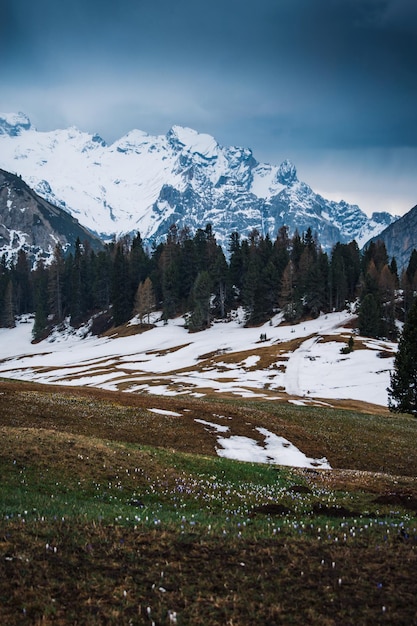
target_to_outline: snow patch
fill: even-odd
[[[217,432],[227,432],[231,429],[227,426],[219,425],[219,424],[207,421],[202,419],[197,419],[197,417],[194,421],[202,424],[207,426],[212,429],[213,429]]]
[[[309,468],[332,469],[326,458],[317,459],[309,458],[296,447],[286,439],[278,436],[264,428],[257,428],[256,430],[265,437],[263,445],[253,439],[243,436],[234,435],[228,438],[223,437],[219,437],[217,441],[222,448],[217,450],[218,456],[242,461],[260,463],[284,465],[285,466]]]
[[[167,416],[172,416],[179,417],[183,416],[181,414],[173,411],[161,409],[153,408],[152,408],[147,410],[150,411],[150,412]]]

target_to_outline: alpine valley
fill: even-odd
[[[298,180],[296,167],[286,159],[280,166],[259,163],[249,148],[221,147],[212,136],[174,125],[165,136],[153,136],[138,130],[133,130],[109,146],[99,135],[91,135],[74,128],[44,132],[37,131],[25,114],[0,114],[0,168],[19,176],[43,199],[68,213],[82,225],[104,240],[130,233],[140,232],[142,239],[149,243],[162,241],[173,222],[179,229],[186,227],[193,231],[210,223],[217,240],[226,250],[230,234],[236,231],[245,238],[255,229],[273,239],[281,226],[286,225],[291,235],[296,229],[301,233],[311,228],[324,250],[330,250],[336,242],[346,243],[355,239],[360,247],[395,221],[396,217],[384,212],[374,213],[370,219],[357,205],[327,200],[313,191],[309,185]],[[13,223],[13,232],[24,230],[17,220],[24,214],[15,210],[17,223]],[[9,244],[2,242],[4,252]]]

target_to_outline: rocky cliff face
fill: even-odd
[[[231,233],[236,230],[245,238],[254,229],[273,238],[282,225],[288,226],[291,234],[297,229],[301,233],[309,227],[316,232],[323,247],[328,250],[337,242],[346,242],[356,239],[360,247],[396,219],[387,213],[374,214],[371,219],[355,205],[327,200],[314,192],[310,186],[298,180],[296,166],[287,160],[278,166],[258,163],[249,148],[221,147],[213,137],[175,125],[165,136],[151,136],[135,129],[109,146],[101,137],[84,133],[74,128],[38,133],[23,114],[0,116],[0,168],[20,174],[45,199],[75,216],[81,223],[104,238],[131,232],[139,231],[143,239],[156,242],[164,237],[172,223],[195,230],[211,223],[218,242],[226,244]]]
[[[407,267],[413,249],[417,249],[417,204],[407,213],[385,229],[376,237],[372,240],[382,240],[385,244],[389,257],[395,257],[399,270]]]
[[[47,258],[51,256],[57,243],[61,244],[64,249],[72,249],[78,236],[82,242],[87,241],[95,250],[102,246],[101,241],[77,222],[71,215],[47,202],[30,189],[21,178],[0,169],[0,257],[4,255],[9,259],[16,255],[19,250],[23,249],[32,261],[40,257]]]

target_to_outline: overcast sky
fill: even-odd
[[[417,0],[171,0],[3,0],[0,23],[0,111],[8,112],[24,111],[40,131],[71,126],[90,132],[98,132],[110,143],[135,127],[153,134],[165,134],[174,123],[212,134],[220,144],[251,147],[257,160],[278,164],[287,157],[296,164],[300,178],[327,197],[358,203],[364,211],[385,210],[401,215],[417,204]]]

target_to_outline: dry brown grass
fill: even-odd
[[[90,388],[63,387],[1,381],[0,386],[0,425],[48,429],[104,439],[110,439],[147,445],[155,445],[186,452],[216,455],[217,435],[196,422],[196,418],[225,425],[225,420],[216,416],[228,416],[227,425],[232,425],[231,433],[260,440],[256,427],[264,427],[292,442],[308,456],[314,458],[326,456],[334,468],[381,472],[386,474],[417,476],[417,451],[415,446],[417,423],[413,418],[394,415],[383,409],[378,412],[375,406],[356,402],[340,401],[337,409],[328,408],[328,402],[315,400],[307,407],[288,406],[287,400],[236,399],[235,395],[215,394],[206,388],[207,397],[194,399],[191,395],[161,396],[107,391]],[[149,412],[151,407],[180,413],[180,418]],[[265,390],[264,394],[275,398],[277,394]]]
[[[150,624],[213,626],[240,624],[345,626],[417,623],[417,589],[415,579],[417,563],[417,533],[400,532],[398,524],[379,532],[377,518],[375,532],[350,534],[342,518],[330,520],[324,515],[334,513],[331,506],[316,507],[316,517],[322,515],[323,521],[311,517],[300,535],[300,520],[292,530],[271,536],[251,534],[250,524],[262,524],[262,518],[271,518],[271,523],[285,524],[280,502],[268,502],[269,508],[254,510],[244,539],[237,534],[211,536],[196,526],[154,529],[138,524],[102,523],[96,519],[40,517],[0,519],[0,623],[10,626],[30,625],[63,626],[79,624],[119,626]],[[357,507],[363,498],[374,507],[402,509],[415,526],[416,480],[417,471],[416,420],[402,416],[378,415],[324,408],[292,407],[277,402],[212,398],[199,399],[188,396],[164,397],[0,381],[0,443],[2,468],[13,467],[27,490],[32,476],[34,491],[48,476],[52,486],[88,491],[96,483],[107,485],[121,479],[124,493],[141,493],[151,484],[163,486],[165,496],[155,488],[155,504],[172,499],[169,489],[183,472],[173,451],[182,451],[211,458],[215,456],[216,437],[194,418],[233,426],[233,433],[255,438],[255,426],[262,426],[286,437],[312,457],[326,454],[336,468],[332,471],[294,470],[294,498],[304,490],[328,493],[334,490],[352,493]],[[180,417],[153,413],[151,407],[180,413]],[[271,468],[271,481],[281,473]],[[331,535],[323,530],[328,523]],[[385,471],[377,470],[382,461]],[[357,527],[361,520],[350,521]]]

